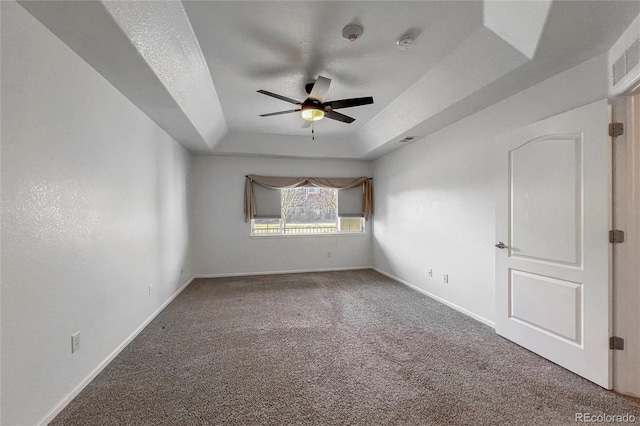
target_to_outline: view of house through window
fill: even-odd
[[[310,186],[312,187],[302,187],[281,189],[281,219],[253,219],[251,232],[256,235],[271,234],[316,234],[339,233],[364,233],[364,218],[358,217],[348,217],[342,218],[338,216],[338,190],[334,189]]]

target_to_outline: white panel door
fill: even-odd
[[[608,133],[608,100],[602,100],[518,129],[497,138],[501,167],[497,192],[496,221],[496,332],[538,354],[606,388],[611,388],[611,367],[608,339],[610,335],[610,296],[608,227],[609,221],[610,156]]]

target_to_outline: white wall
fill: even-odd
[[[250,237],[250,224],[244,222],[243,197],[245,178],[246,174],[290,176],[344,177],[371,176],[371,165],[365,162],[326,160],[263,159],[244,157],[210,157],[198,156],[194,160],[190,182],[194,202],[191,209],[193,268],[195,276],[342,268],[347,267],[370,267],[372,262],[370,233],[359,235],[292,237]],[[330,259],[325,255],[328,251],[333,252]]]
[[[45,418],[111,354],[190,278],[186,188],[191,156],[72,51],[15,2],[2,1],[1,5],[2,173],[1,367],[2,419],[4,425],[32,425]],[[81,330],[81,350],[71,355],[70,335]],[[153,283],[152,295],[147,289]]]
[[[494,196],[496,157],[493,146],[495,136],[517,127],[578,107],[607,96],[607,63],[604,55],[586,62],[409,145],[374,162],[374,194],[375,206],[373,244],[374,266],[386,273],[399,278],[471,314],[489,324],[494,321],[495,249],[495,219]],[[449,274],[449,284],[442,283],[444,273]],[[428,268],[433,268],[433,278],[428,277]]]

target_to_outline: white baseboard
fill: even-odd
[[[495,329],[495,322],[474,313],[468,310],[450,302],[427,291],[410,283],[388,273],[373,266],[372,269],[390,278],[427,296],[466,315]]]
[[[113,351],[71,392],[60,401],[57,405],[38,421],[37,425],[45,426],[55,418],[82,390],[139,334],[158,314],[182,292],[195,278],[194,276],[184,284],[156,310],[130,335]]]
[[[245,276],[268,275],[293,274],[298,273],[328,272],[337,271],[357,270],[368,269],[373,269],[369,266],[361,266],[357,267],[348,267],[328,268],[306,269],[291,270],[271,271],[249,272],[226,273],[214,274],[200,274],[195,276],[194,278],[219,278],[230,277]]]

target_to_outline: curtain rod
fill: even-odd
[[[247,178],[249,178],[249,176],[247,175],[244,176]],[[369,180],[373,180],[373,178],[369,178]]]

